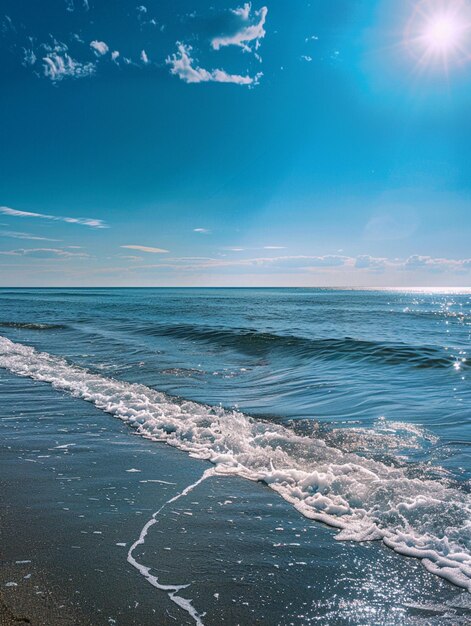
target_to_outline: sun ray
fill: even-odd
[[[407,24],[404,36],[404,44],[410,52],[416,59],[417,67],[422,70],[437,68],[441,69],[448,74],[454,65],[462,64],[471,58],[471,3],[460,0],[450,0],[446,2],[442,0],[423,0],[415,8],[410,19]]]

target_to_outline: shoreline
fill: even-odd
[[[165,507],[148,533],[144,545],[137,546],[134,557],[165,585],[189,585],[178,594],[190,601],[206,626],[245,624],[281,625],[286,623],[303,624],[306,616],[329,619],[333,609],[350,624],[405,625],[438,610],[439,624],[465,624],[471,610],[464,605],[469,594],[432,575],[417,560],[404,558],[376,542],[359,543],[334,541],[335,530],[306,519],[268,487],[239,478],[213,476],[199,483],[209,465],[169,446],[138,437],[123,423],[87,403],[52,389],[49,385],[18,377],[1,370],[0,391],[6,399],[0,414],[4,446],[2,452],[2,492],[8,505],[1,514],[5,534],[1,589],[4,601],[13,616],[25,616],[33,626],[47,626],[115,624],[125,626],[195,624],[193,617],[173,603],[165,590],[155,589],[127,560],[127,553],[157,509]],[[175,497],[198,482],[186,497]],[[421,590],[422,604],[416,605],[417,588]],[[352,608],[341,600],[349,596]]]

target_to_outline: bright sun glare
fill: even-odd
[[[453,16],[444,14],[431,17],[425,25],[423,38],[426,45],[438,52],[445,53],[459,46],[463,35],[463,25]]]
[[[470,45],[471,41],[471,6],[468,0],[424,0],[417,5],[408,25],[406,37],[407,45],[413,49],[419,58],[419,65],[424,66],[442,65],[448,70],[454,64],[459,64],[471,59]]]

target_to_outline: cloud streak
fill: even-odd
[[[260,47],[261,41],[265,36],[266,32],[264,28],[268,11],[266,5],[259,10],[254,12],[255,21],[247,24],[250,20],[251,10],[251,3],[245,3],[243,7],[232,10],[232,13],[241,18],[243,25],[233,34],[213,38],[211,44],[214,50],[218,50],[223,47],[230,46],[237,46],[241,48],[246,52],[252,52],[252,44],[256,50]]]
[[[164,254],[169,252],[168,250],[160,248],[147,246],[137,245],[122,245],[121,248],[134,250],[147,253],[160,254]]]
[[[61,216],[57,216],[46,214],[17,210],[4,206],[0,206],[0,213],[11,217],[34,218],[50,220],[82,225],[96,229],[101,229],[108,228],[108,226],[103,220],[92,218],[80,218]]]
[[[291,272],[305,273],[321,272],[331,274],[346,274],[352,272],[361,273],[406,272],[413,270],[429,273],[446,273],[463,274],[471,271],[471,259],[451,259],[437,258],[414,255],[404,259],[393,258],[373,257],[369,255],[360,255],[356,257],[340,255],[325,255],[321,256],[299,255],[245,258],[230,259],[207,257],[191,257],[167,258],[161,263],[149,266],[135,266],[134,270],[156,268],[187,272],[200,272],[239,268],[245,272],[256,273],[260,271],[277,272]],[[234,247],[231,251],[244,251]]]
[[[20,232],[12,231],[0,231],[0,237],[5,237],[17,239],[28,240],[47,241],[56,242],[61,240],[45,237],[37,236],[32,234]]]
[[[177,76],[186,83],[201,83],[205,82],[228,83],[250,86],[258,84],[260,78],[263,74],[259,73],[253,77],[248,75],[230,74],[221,69],[208,70],[197,65],[195,61],[191,56],[192,47],[181,42],[177,42],[177,52],[167,57],[166,62],[170,67],[170,73]]]
[[[19,249],[5,251],[1,251],[0,254],[6,256],[24,257],[25,256],[44,259],[59,258],[70,258],[75,257],[86,258],[90,256],[82,252],[71,252],[67,250],[54,248],[31,248],[29,249],[21,248]]]

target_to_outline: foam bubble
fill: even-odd
[[[428,570],[471,592],[471,504],[469,495],[441,479],[411,478],[404,468],[396,467],[337,448],[321,439],[296,433],[281,425],[251,418],[240,412],[211,407],[188,401],[180,402],[166,395],[139,384],[130,384],[101,376],[69,364],[64,360],[0,337],[0,365],[19,375],[50,383],[54,387],[89,402],[124,421],[145,437],[186,451],[194,457],[212,462],[218,475],[228,474],[266,483],[307,518],[324,522],[339,529],[337,540],[381,540],[396,552],[421,559]]]

